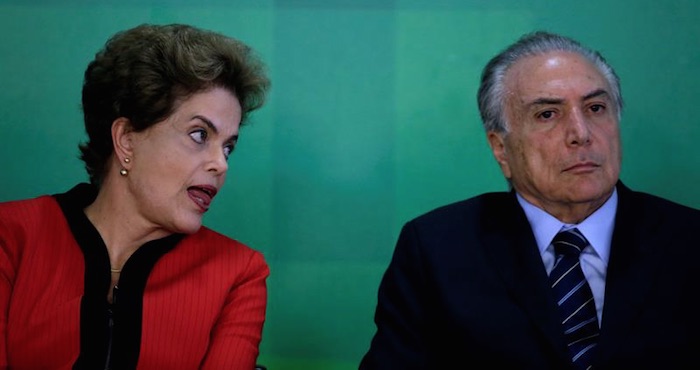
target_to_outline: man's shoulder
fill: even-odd
[[[644,232],[654,235],[661,233],[665,235],[688,235],[696,232],[700,225],[700,210],[691,207],[658,195],[643,191],[638,191],[623,187],[618,187],[619,193],[616,221],[616,229],[638,232]]]
[[[621,208],[630,210],[638,214],[662,215],[667,214],[686,217],[690,217],[696,220],[700,220],[700,210],[662,196],[642,191],[631,190],[625,187],[620,193]]]
[[[505,212],[518,203],[513,192],[490,192],[484,193],[462,200],[440,206],[424,213],[414,218],[411,222],[420,223],[433,223],[456,222],[461,223],[471,219],[488,219],[496,217],[501,213]]]

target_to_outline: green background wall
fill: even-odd
[[[486,191],[507,189],[487,146],[474,102],[479,75],[488,58],[524,32],[543,28],[569,35],[603,52],[621,77],[627,106],[622,123],[624,153],[622,178],[629,185],[700,209],[700,154],[696,145],[700,138],[697,102],[700,92],[700,1],[605,0],[573,1],[399,0],[300,0],[100,1],[0,1],[0,193],[0,201],[64,191],[86,178],[76,146],[84,137],[79,104],[83,70],[98,49],[116,31],[143,23],[189,23],[240,38],[255,48],[269,66],[273,87],[268,105],[251,117],[232,159],[229,181],[206,217],[205,224],[263,251],[270,265],[269,308],[259,360],[273,369],[313,369],[336,370],[355,369],[371,338],[377,286],[390,257],[400,226],[408,219],[437,206]]]

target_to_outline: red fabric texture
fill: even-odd
[[[172,250],[159,259],[150,275],[144,292],[140,354],[137,369],[252,369],[257,359],[267,303],[266,280],[270,271],[261,253],[203,226],[197,233],[187,236]],[[33,199],[0,203],[0,368],[25,369],[70,369],[80,352],[80,307],[84,286],[84,258],[55,199],[49,195]]]

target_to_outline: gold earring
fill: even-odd
[[[119,172],[121,176],[127,176],[128,174],[128,170],[124,168],[122,168]],[[126,157],[124,159],[125,164],[126,163],[130,163],[130,158]]]

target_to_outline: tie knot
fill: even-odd
[[[588,244],[588,242],[581,232],[576,228],[572,228],[572,229],[561,231],[556,235],[552,241],[556,254],[561,255],[559,254],[578,256],[581,252]]]

